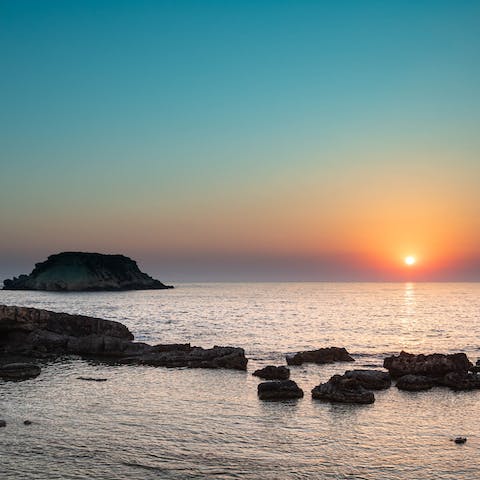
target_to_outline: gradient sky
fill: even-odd
[[[0,274],[26,273],[49,254],[69,250],[123,253],[138,260],[142,268],[166,280],[480,280],[480,2],[476,1],[177,1],[47,1],[0,0],[1,97],[0,112]],[[410,270],[401,261],[409,253],[418,256],[418,264]]]

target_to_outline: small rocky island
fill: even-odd
[[[111,255],[95,253],[73,252],[65,252],[49,256],[47,260],[36,264],[30,275],[21,275],[4,281],[4,290],[31,290],[54,291],[115,291],[165,289],[174,287],[165,285],[161,282],[140,271],[135,261],[123,255]]]

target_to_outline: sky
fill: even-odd
[[[268,280],[297,281],[480,281],[480,3],[476,1],[398,1],[214,0],[49,1],[0,0],[0,232],[0,275],[30,273],[34,263],[61,251],[91,251],[131,255],[144,270],[165,281]],[[418,263],[406,268],[403,259],[414,254]]]

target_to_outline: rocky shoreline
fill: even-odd
[[[207,368],[222,368],[238,370],[246,370],[247,360],[243,349],[229,346],[215,346],[209,349],[193,346],[189,344],[151,345],[134,341],[134,336],[125,325],[118,322],[80,315],[73,315],[32,308],[0,305],[0,362],[5,363],[5,359],[15,356],[27,359],[46,359],[59,357],[63,355],[77,355],[115,361],[120,363],[172,367]]]
[[[70,355],[78,355],[111,363],[176,368],[180,367],[193,368],[226,369],[246,371],[248,361],[243,348],[228,346],[215,346],[211,348],[196,347],[189,343],[152,345],[134,341],[134,336],[126,326],[118,322],[92,317],[59,313],[33,308],[0,305],[0,378],[4,380],[23,380],[37,377],[42,370],[34,362]],[[366,369],[348,370],[342,375],[333,375],[329,380],[314,387],[311,391],[312,398],[335,403],[347,403],[370,404],[375,402],[374,391],[389,389],[394,381],[398,389],[408,391],[428,390],[434,387],[446,387],[456,391],[463,391],[480,389],[480,360],[474,366],[464,353],[416,355],[401,351],[400,355],[393,355],[384,359],[384,370],[372,370]],[[254,376],[267,380],[258,384],[258,395],[261,400],[281,400],[303,398],[304,392],[290,377],[292,371],[286,366],[269,365],[253,372]],[[288,366],[299,366],[305,363],[325,364],[335,362],[354,362],[354,358],[345,348],[328,347],[315,350],[287,354],[285,359]]]

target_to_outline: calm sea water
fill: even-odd
[[[119,293],[77,293],[67,294],[0,291],[0,303],[92,315],[122,322],[132,330],[137,340],[152,342],[190,342],[198,346],[231,345],[244,347],[250,360],[248,372],[154,368],[135,366],[110,366],[74,359],[45,364],[40,377],[20,383],[0,383],[0,418],[7,420],[7,427],[0,430],[0,479],[187,479],[207,478],[230,479],[471,479],[480,478],[480,391],[455,393],[442,388],[420,393],[399,392],[395,387],[376,394],[376,403],[365,406],[333,405],[310,399],[311,388],[348,368],[380,367],[385,356],[404,350],[416,353],[465,351],[474,361],[480,356],[480,284],[368,284],[329,283],[273,284],[180,284],[175,290]],[[344,346],[356,357],[356,364],[292,367],[292,378],[306,391],[303,400],[276,403],[259,401],[255,392],[259,380],[251,376],[253,370],[268,363],[283,364],[285,353],[327,346]],[[79,375],[109,378],[106,383],[84,382],[76,379]],[[467,444],[458,446],[449,440],[456,435],[468,436]],[[23,426],[25,418],[33,421],[32,426]]]

